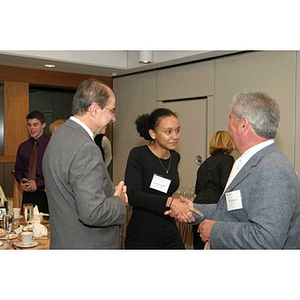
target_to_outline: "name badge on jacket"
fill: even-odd
[[[154,174],[153,177],[152,182],[151,180],[150,188],[166,193],[167,193],[168,190],[171,182],[171,180],[163,177],[156,174]]]
[[[227,210],[230,211],[239,209],[243,208],[242,201],[241,193],[240,190],[235,190],[237,191],[234,191],[226,193],[225,194],[227,205]]]

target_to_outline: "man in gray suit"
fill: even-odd
[[[200,223],[199,228],[200,236],[204,242],[209,242],[212,249],[291,249],[300,248],[300,183],[295,171],[284,154],[276,146],[274,142],[280,118],[279,107],[275,100],[263,93],[257,92],[238,93],[233,99],[229,125],[229,131],[232,137],[235,148],[242,156],[237,161],[239,168],[235,173],[235,177],[229,176],[228,183],[217,204],[208,205],[194,204],[194,207],[203,213],[204,217],[200,218],[195,214],[196,224]]]
[[[88,79],[79,86],[74,96],[72,107],[72,116],[53,134],[44,155],[43,168],[49,205],[51,240],[50,249],[116,249],[121,247],[121,225],[125,222],[127,198],[126,187],[122,181],[114,188],[101,154],[99,147],[94,142],[94,135],[105,132],[108,122],[115,122],[115,95],[109,87],[96,80]]]

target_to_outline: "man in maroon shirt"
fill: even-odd
[[[44,153],[49,141],[50,136],[44,134],[44,129],[46,125],[45,121],[45,117],[43,113],[39,111],[31,111],[26,117],[28,130],[30,137],[29,139],[20,144],[17,153],[15,167],[15,178],[20,184],[23,190],[22,205],[26,203],[32,203],[38,206],[39,211],[45,213],[49,213],[47,198],[45,191],[44,177],[42,170],[42,161]],[[28,174],[31,151],[36,141],[37,148],[36,171],[32,179]]]

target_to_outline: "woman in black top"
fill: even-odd
[[[211,137],[209,152],[211,156],[204,161],[197,171],[197,178],[195,188],[196,199],[194,199],[194,203],[208,204],[217,203],[220,197],[223,192],[234,162],[234,158],[230,155],[233,150],[233,146],[231,138],[227,131],[218,131]],[[194,225],[193,228],[194,249],[203,249],[205,244],[202,241],[197,231],[198,229],[198,225]]]
[[[135,123],[140,136],[150,141],[151,144],[133,148],[130,153],[128,159],[125,174],[125,183],[127,187],[128,200],[133,209],[131,218],[127,227],[125,243],[125,249],[184,249],[184,245],[181,238],[174,219],[164,214],[164,212],[170,209],[175,212],[180,214],[187,220],[192,221],[191,212],[189,211],[194,209],[177,199],[172,198],[172,194],[176,191],[179,186],[178,165],[181,156],[175,151],[180,135],[180,128],[179,121],[175,113],[167,109],[160,108],[155,110],[150,114],[145,114],[138,117]]]

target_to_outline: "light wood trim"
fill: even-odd
[[[22,200],[22,194],[23,192],[20,184],[14,178],[13,195],[13,207],[16,208],[21,208]]]
[[[16,156],[15,156],[3,155],[5,156],[0,156],[0,163],[11,163],[15,162],[16,158]]]
[[[77,88],[82,81],[89,78],[94,78],[99,80],[103,82],[112,88],[112,77],[97,76],[86,74],[79,74],[63,72],[55,71],[43,70],[24,68],[15,67],[7,66],[0,66],[0,81],[26,82],[30,84],[47,86],[58,87],[64,87]]]

